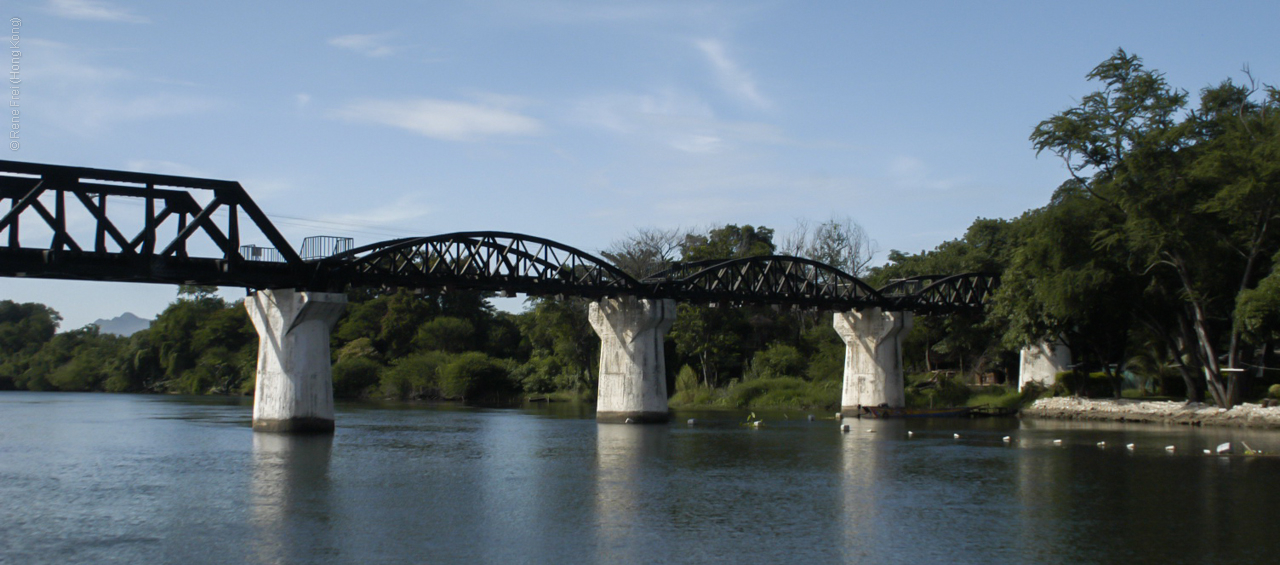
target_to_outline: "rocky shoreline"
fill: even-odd
[[[1264,407],[1260,405],[1247,403],[1228,409],[1222,409],[1211,405],[1170,401],[1148,401],[1129,399],[1090,399],[1071,397],[1041,398],[1020,412],[1021,417],[1056,419],[1132,422],[1144,422],[1201,426],[1217,426],[1247,428],[1265,428],[1280,429],[1280,407]]]

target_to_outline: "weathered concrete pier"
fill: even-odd
[[[905,388],[902,360],[902,339],[912,326],[912,312],[887,312],[879,308],[867,308],[859,311],[836,312],[833,317],[834,327],[846,345],[841,402],[841,414],[848,416],[858,416],[862,406],[905,407]]]
[[[1023,390],[1029,383],[1035,383],[1047,388],[1054,386],[1057,373],[1069,370],[1072,361],[1070,349],[1062,343],[1054,343],[1045,342],[1023,347],[1020,351],[1019,376],[1018,389]]]
[[[341,315],[347,301],[345,294],[295,291],[287,289],[259,290],[245,299],[245,306],[259,336],[253,416],[253,430],[258,431],[298,433],[332,433],[335,427],[330,349],[330,331]]]
[[[666,422],[669,418],[667,399],[666,373],[663,339],[676,319],[676,302],[670,299],[640,299],[632,297],[623,297],[592,302],[589,308],[589,321],[601,340],[597,408],[597,420],[601,422],[621,422],[642,423]]]

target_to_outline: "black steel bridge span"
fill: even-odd
[[[803,258],[778,255],[672,264],[667,270],[637,279],[599,257],[563,244],[536,236],[494,231],[464,232],[390,240],[313,257],[294,249],[238,182],[8,161],[0,161],[0,276],[58,279],[228,286],[256,289],[287,288],[338,293],[354,287],[429,289],[462,289],[536,295],[578,296],[594,299],[628,296],[720,305],[774,305],[837,310],[872,308],[930,313],[982,307],[998,283],[996,275],[979,273],[916,277],[876,288],[832,266]],[[270,247],[241,243],[260,236]]]

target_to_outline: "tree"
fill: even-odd
[[[616,266],[632,276],[639,279],[666,269],[677,259],[680,248],[688,233],[683,229],[666,229],[640,228],[622,239],[613,241],[609,247],[601,252],[602,256]]]
[[[830,265],[856,277],[863,276],[878,250],[878,245],[866,232],[863,227],[848,216],[832,218],[815,226],[805,219],[798,220],[795,229],[785,238],[780,250],[784,254],[802,257]]]
[[[721,374],[740,373],[749,352],[747,340],[755,341],[761,347],[772,341],[771,336],[754,330],[761,328],[770,316],[757,307],[725,308],[680,303],[670,335],[676,346],[677,353],[689,359],[698,368],[705,386],[718,386]],[[711,229],[705,234],[689,233],[681,244],[682,262],[691,262],[718,259],[726,260],[774,254],[773,230],[765,227],[726,225]]]
[[[1067,181],[1056,193],[1048,206],[1028,213],[1019,220],[1020,240],[993,302],[992,315],[1005,325],[1004,344],[1012,349],[1044,342],[1064,341],[1070,348],[1077,363],[1088,365],[1107,374],[1115,395],[1119,398],[1121,381],[1119,371],[1126,358],[1126,346],[1141,293],[1141,280],[1128,272],[1125,253],[1114,247],[1100,247],[1094,244],[1096,235],[1117,221],[1115,211],[1081,189],[1075,181]]]
[[[1210,394],[1220,406],[1239,403],[1245,374],[1234,367],[1240,360],[1240,324],[1234,323],[1239,296],[1257,285],[1277,248],[1276,221],[1280,206],[1280,94],[1268,86],[1261,101],[1254,98],[1259,89],[1239,87],[1228,81],[1201,91],[1199,109],[1187,110],[1188,93],[1171,88],[1160,73],[1143,68],[1140,58],[1120,50],[1089,73],[1088,78],[1102,83],[1102,89],[1085,97],[1081,104],[1040,123],[1030,137],[1038,153],[1048,151],[1062,158],[1078,186],[1119,213],[1120,221],[1096,235],[1099,248],[1120,247],[1131,256],[1130,271],[1147,276],[1162,297],[1175,297],[1180,307],[1170,316],[1151,318],[1165,336],[1179,336],[1193,363],[1201,369]]]
[[[1001,341],[1002,323],[975,313],[955,313],[947,315],[918,316],[903,343],[905,366],[926,370],[949,367],[961,370],[1008,366],[1016,361]],[[1020,223],[1016,221],[978,218],[972,223],[962,238],[944,242],[932,250],[913,255],[891,249],[888,264],[871,269],[866,279],[874,286],[882,287],[897,280],[923,275],[949,275],[971,272],[1004,273],[1020,240]]]

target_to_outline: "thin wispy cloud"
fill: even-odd
[[[394,228],[402,227],[426,216],[432,212],[432,208],[418,201],[414,195],[406,195],[389,204],[361,211],[343,214],[323,216],[317,220],[322,222],[357,227],[371,227]]]
[[[194,86],[179,86],[180,82],[138,74],[128,69],[104,64],[99,61],[95,51],[57,42],[32,39],[29,58],[31,65],[24,79],[43,85],[42,103],[32,111],[54,126],[83,135],[98,133],[111,124],[185,115],[205,112],[222,105],[219,100],[198,93]],[[177,86],[173,88],[156,87],[156,84]]]
[[[527,136],[539,134],[544,128],[539,120],[500,107],[426,98],[395,100],[381,100],[373,99],[357,101],[346,106],[329,112],[329,117],[351,122],[394,127],[432,138],[453,141],[472,141],[499,136]]]
[[[729,56],[727,49],[721,41],[712,39],[703,39],[695,42],[696,47],[705,57],[711,65],[722,88],[731,95],[753,106],[763,109],[768,108],[772,105],[771,101],[761,94],[752,74],[745,69]]]
[[[108,2],[97,0],[49,0],[47,10],[56,16],[72,19],[106,21],[130,23],[149,23],[150,19],[135,14],[126,8],[122,8]]]
[[[917,158],[908,156],[900,156],[895,158],[889,163],[888,172],[889,179],[899,187],[945,191],[954,188],[959,182],[955,179],[934,177],[930,167],[923,161]]]
[[[491,2],[496,13],[528,21],[562,24],[639,23],[660,22],[723,21],[736,10],[737,6],[687,0],[616,0],[610,1],[588,0],[496,0]]]
[[[328,40],[328,45],[349,50],[370,57],[387,57],[397,52],[400,48],[392,45],[389,40],[395,35],[389,32],[374,34],[352,34],[335,37]]]
[[[579,101],[574,110],[574,117],[578,122],[626,137],[657,144],[689,154],[707,154],[720,153],[735,147],[753,143],[781,143],[784,137],[775,128],[766,124],[742,122],[729,122],[718,120],[709,105],[698,98],[672,89],[662,89],[650,94],[618,94],[599,96]]]

